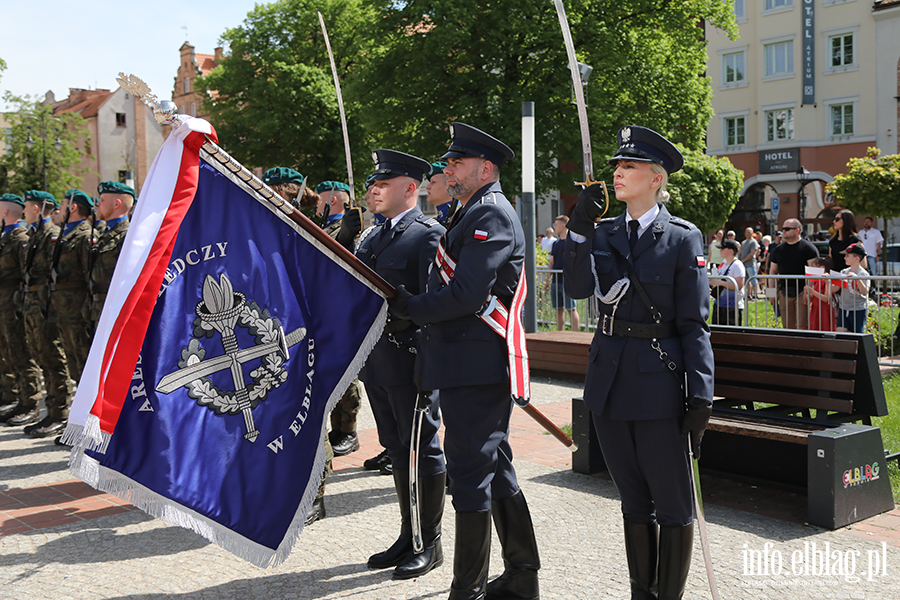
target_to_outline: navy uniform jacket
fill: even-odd
[[[390,231],[390,241],[383,245],[380,226],[371,228],[359,243],[355,253],[360,259],[393,286],[404,285],[411,294],[424,293],[429,267],[434,258],[439,240],[445,229],[432,219],[424,216],[419,208],[415,207],[404,215]],[[412,383],[416,356],[408,350],[417,346],[418,328],[414,325],[393,335],[401,347],[389,340],[387,334],[383,334],[373,349],[359,375],[360,379],[368,385],[386,387]]]
[[[606,294],[614,283],[625,275],[624,260],[630,260],[634,272],[654,305],[662,315],[661,323],[675,322],[678,336],[658,340],[661,347],[678,366],[678,380],[664,365],[649,339],[606,335],[600,329],[604,315],[612,315],[612,306],[598,301],[600,323],[591,345],[584,394],[585,403],[594,413],[618,420],[638,420],[680,417],[685,409],[679,383],[687,371],[689,396],[713,400],[713,358],[707,322],[710,298],[701,234],[691,223],[670,215],[662,205],[656,219],[641,236],[630,259],[625,259],[630,251],[624,214],[616,218],[602,220],[596,228],[593,237],[580,244],[568,237],[564,269],[565,291],[575,299],[592,296],[598,283],[601,294]],[[644,324],[654,323],[645,304],[632,285],[619,303],[614,319]],[[592,274],[591,256],[595,266]]]
[[[453,217],[446,237],[445,248],[457,264],[454,278],[449,285],[444,285],[435,266],[430,273],[427,293],[410,299],[409,310],[414,322],[423,324],[422,358],[423,362],[422,382],[425,389],[438,389],[508,382],[508,355],[505,341],[475,314],[482,306],[491,291],[509,308],[523,266],[525,251],[525,237],[513,207],[503,194],[499,183],[495,182],[480,189]]]

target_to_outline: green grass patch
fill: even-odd
[[[894,374],[884,379],[884,387],[889,413],[886,417],[872,417],[873,424],[881,428],[882,439],[885,450],[891,453],[900,451],[900,374]],[[896,461],[890,461],[889,471],[894,501],[900,503],[900,472]]]

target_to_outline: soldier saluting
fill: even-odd
[[[501,141],[473,127],[452,122],[450,150],[445,154],[448,192],[461,206],[451,217],[424,294],[413,295],[401,288],[390,304],[393,315],[423,324],[422,357],[422,389],[440,390],[441,412],[445,427],[444,448],[456,516],[456,538],[450,600],[515,599],[536,600],[539,596],[537,569],[541,566],[530,513],[516,478],[509,441],[509,420],[513,409],[509,356],[506,340],[487,321],[499,304],[509,309],[520,282],[525,253],[525,236],[512,205],[504,196],[499,183],[499,171],[504,162],[515,157],[511,149]],[[500,539],[505,568],[502,576],[487,585],[492,516]]]
[[[633,599],[681,599],[690,567],[693,533],[691,466],[685,436],[690,433],[695,458],[699,458],[700,441],[712,410],[713,360],[708,328],[709,290],[701,234],[693,224],[670,215],[664,206],[670,195],[665,190],[668,176],[683,167],[682,154],[667,140],[652,130],[632,125],[619,131],[617,153],[607,161],[615,167],[614,183],[616,199],[627,204],[625,215],[596,222],[607,199],[600,183],[582,190],[569,221],[564,276],[566,292],[575,299],[600,294],[600,321],[591,347],[583,399],[591,411],[607,466],[621,496],[626,551]]]

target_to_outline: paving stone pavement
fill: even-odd
[[[82,598],[137,599],[411,599],[446,598],[452,574],[454,520],[449,501],[443,524],[445,564],[426,576],[412,581],[392,581],[389,570],[367,570],[365,558],[389,545],[397,534],[399,518],[391,479],[359,468],[361,461],[379,452],[369,411],[365,408],[359,424],[362,450],[336,461],[336,471],[327,483],[327,518],[305,529],[287,562],[272,569],[259,569],[227,553],[189,531],[161,522],[73,481],[65,468],[68,454],[45,440],[30,440],[11,428],[0,428],[0,599]],[[707,520],[721,599],[822,598],[897,599],[900,595],[900,547],[892,546],[896,514],[882,515],[855,528],[830,532],[793,518],[790,494],[731,486],[705,477]],[[543,600],[629,598],[623,543],[616,490],[607,477],[572,473],[568,452],[517,409],[511,426],[517,471],[533,515],[543,566],[540,572]],[[581,391],[576,383],[545,379],[535,383],[535,404],[557,423],[570,422],[568,400]],[[699,540],[685,598],[710,598]],[[43,512],[61,511],[22,529],[19,523],[29,515],[10,516],[13,500]],[[497,539],[493,539],[491,577],[503,570]],[[84,502],[104,502],[121,512],[93,514],[107,505],[84,508]],[[750,557],[768,557],[769,573],[751,566]],[[829,555],[827,571],[806,555]]]

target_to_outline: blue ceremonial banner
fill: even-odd
[[[206,153],[200,152],[196,193],[178,231],[127,394],[113,432],[102,446],[75,448],[72,471],[99,489],[115,494],[153,515],[186,527],[259,566],[270,566],[286,560],[319,487],[325,463],[323,436],[330,411],[356,375],[381,332],[387,314],[384,297],[358,273]]]

